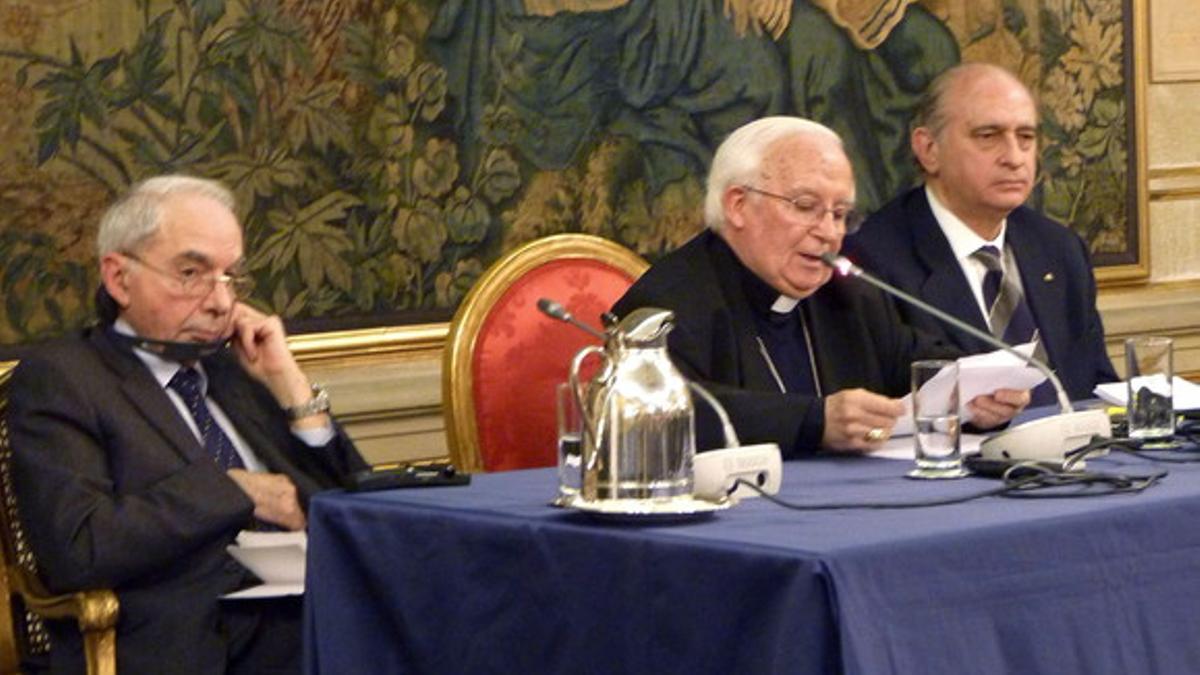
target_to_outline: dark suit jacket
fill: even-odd
[[[780,391],[756,340],[756,326],[742,281],[748,273],[722,238],[707,230],[652,266],[614,306],[614,312],[622,316],[636,308],[650,306],[666,308],[675,312],[676,326],[667,339],[675,365],[688,377],[709,386],[725,406],[743,443],[777,442],[786,456],[816,452],[823,434],[824,410],[822,398]],[[798,305],[810,330],[821,390],[826,395],[845,389],[861,387],[888,396],[902,396],[909,390],[910,362],[920,357],[955,357],[959,352],[903,326],[892,303],[875,289],[856,279],[835,278]],[[701,447],[714,447],[721,442],[713,432],[702,403],[697,405],[698,428],[703,428]]]
[[[1007,219],[1006,242],[1016,256],[1026,297],[1051,364],[1072,399],[1092,398],[1095,384],[1118,380],[1105,350],[1103,327],[1096,306],[1096,287],[1086,246],[1078,234],[1024,206],[1016,208]],[[919,187],[891,201],[869,219],[858,233],[847,239],[843,252],[869,272],[986,332],[988,326],[947,240],[932,213],[923,187]],[[992,351],[992,347],[908,305],[898,307],[905,321],[971,352]]]
[[[18,365],[10,389],[10,423],[15,487],[25,528],[45,582],[56,593],[92,587],[115,588],[121,604],[117,642],[119,673],[219,673],[225,670],[226,643],[218,628],[218,596],[245,585],[249,576],[224,550],[240,530],[251,524],[252,502],[212,461],[154,377],[131,349],[116,342],[104,329],[94,328],[82,335],[52,343]],[[271,471],[287,474],[295,483],[305,505],[314,492],[338,485],[340,477],[366,465],[341,430],[325,448],[312,449],[293,436],[283,413],[267,389],[248,377],[229,353],[203,360],[212,395],[250,446]],[[82,672],[77,627],[51,624],[53,672]]]

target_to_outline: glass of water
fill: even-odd
[[[958,478],[968,474],[963,466],[960,442],[958,363],[952,360],[922,360],[911,363],[911,384],[915,432],[914,441],[916,468],[907,476],[924,479]]]
[[[569,382],[557,384],[556,391],[557,429],[557,456],[559,487],[558,497],[556,501],[557,505],[568,506],[577,497],[582,483],[582,440],[583,420],[575,393]]]
[[[1125,358],[1127,385],[1127,404],[1128,436],[1132,439],[1170,440],[1174,435],[1173,384],[1173,341],[1168,337],[1145,336],[1130,338],[1125,341]]]

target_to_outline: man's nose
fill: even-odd
[[[844,227],[843,222],[839,220],[834,209],[827,208],[813,227],[812,232],[822,239],[829,240],[833,240],[841,237],[844,232]]]
[[[204,306],[212,311],[220,313],[226,313],[232,310],[237,301],[237,297],[229,281],[225,279],[215,279],[211,292],[204,298]]]
[[[1004,137],[1004,143],[1000,157],[1000,161],[1007,166],[1019,166],[1026,160],[1026,153],[1022,146],[1022,140],[1015,134],[1006,134]]]

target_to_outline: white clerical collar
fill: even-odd
[[[1007,220],[1002,220],[998,235],[992,241],[982,238],[964,222],[939,201],[934,190],[926,184],[925,191],[932,212],[939,226],[950,245],[955,256],[960,262],[969,259],[971,255],[981,247],[987,245],[994,246],[1000,251],[1004,251]]]
[[[780,294],[771,307],[771,311],[782,314],[790,313],[800,301],[799,299]]]

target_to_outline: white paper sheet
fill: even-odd
[[[264,583],[222,596],[227,599],[261,598],[303,594],[304,584],[307,537],[305,532],[254,532],[244,531],[238,535],[236,544],[226,547],[231,556],[261,579]]]
[[[1176,375],[1172,380],[1172,390],[1173,408],[1178,411],[1200,409],[1200,386]],[[1123,406],[1127,405],[1127,386],[1125,381],[1097,385],[1094,390],[1095,395],[1102,400],[1111,405]],[[1156,376],[1134,378],[1135,385],[1147,379],[1151,379]],[[1159,376],[1165,384],[1165,376]]]
[[[1020,390],[1032,389],[1047,379],[1041,371],[1027,365],[1014,355],[1002,350],[968,356],[958,359],[959,368],[960,420],[963,424],[970,422],[972,417],[967,404],[977,396],[989,394],[1001,388]],[[904,411],[892,431],[892,436],[911,436],[914,432],[911,392],[903,398]],[[949,386],[948,371],[944,371],[947,377],[943,378],[941,373],[927,383],[925,387]],[[1034,343],[1026,343],[1015,347],[1017,351],[1027,355],[1033,354]]]

